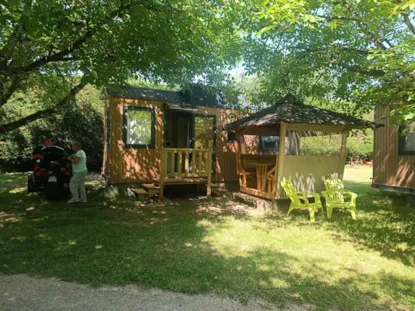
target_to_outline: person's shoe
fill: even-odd
[[[70,204],[79,202],[80,201],[75,199],[71,199],[67,202]]]

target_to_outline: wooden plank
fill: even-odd
[[[207,184],[208,182],[207,178],[196,178],[192,177],[184,178],[169,178],[169,177],[164,179],[164,183],[167,184]]]
[[[259,190],[246,187],[242,187],[240,188],[241,192],[257,196],[262,198],[271,199],[272,199],[271,195],[268,193],[264,191],[259,191]]]
[[[182,163],[183,154],[180,150],[177,154],[178,160],[177,159],[178,164],[177,171],[177,176],[181,177],[183,175],[182,172],[182,167],[183,161]]]
[[[169,152],[173,151],[178,152],[184,152],[188,151],[189,152],[193,150],[198,150],[206,152],[209,150],[205,149],[200,149],[184,148],[164,148],[165,150]]]
[[[133,192],[137,195],[150,195],[148,194],[150,193],[145,190],[140,188],[138,189],[132,189],[132,193]]]
[[[345,164],[347,153],[347,139],[349,135],[349,131],[347,130],[345,130],[344,132],[343,130],[341,142],[340,155],[339,167],[338,172],[340,172],[341,176],[338,177],[341,178],[343,177]]]
[[[167,165],[167,160],[166,162],[167,156],[165,151],[162,147],[160,150],[160,170],[159,185],[160,189],[159,196],[160,199],[163,199],[164,193],[164,179],[166,175]]]
[[[285,148],[280,148],[278,167],[277,189],[277,195],[278,197],[282,197],[282,187],[280,187],[280,183],[282,179],[284,176],[284,168],[285,152]],[[281,122],[280,127],[280,142],[285,142],[286,138],[286,124],[285,122]]]
[[[202,169],[202,163],[203,155],[204,151],[199,151],[198,167],[198,173],[201,174],[202,174],[203,170]]]
[[[197,177],[197,176],[195,168],[195,149],[191,149],[191,154],[192,164],[191,169],[190,176]]]
[[[275,202],[276,198],[277,190],[279,186],[278,183],[278,176],[279,158],[279,154],[277,152],[276,156],[276,160],[275,163],[273,177],[272,181],[268,182],[271,184],[272,183],[271,191],[269,191],[272,198],[273,205],[275,206],[276,200]]]
[[[207,197],[210,197],[211,195],[211,188],[212,170],[212,160],[213,142],[211,141],[210,140],[208,146],[209,146],[208,150],[207,163]]]
[[[188,177],[189,175],[189,150],[186,150],[185,153],[185,177]]]
[[[171,167],[170,168],[170,172],[169,176],[172,177],[176,176],[175,175],[175,151],[168,151],[171,156],[170,160],[171,164],[170,162]]]

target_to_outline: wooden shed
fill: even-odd
[[[382,106],[378,106],[375,111],[375,118],[376,124],[384,124],[376,129],[374,135],[374,163],[372,187],[390,191],[400,192],[410,194],[415,194],[415,123],[405,126],[400,126],[393,124],[393,120],[388,107]]]
[[[285,196],[280,186],[280,181],[285,178],[293,181],[294,185],[298,191],[321,192],[324,188],[324,178],[335,176],[342,178],[346,159],[346,143],[349,131],[353,129],[374,126],[371,122],[304,104],[291,95],[287,95],[275,104],[257,113],[224,126],[224,130],[235,133],[240,152],[237,153],[236,163],[241,191],[246,193],[274,200]],[[257,136],[264,142],[264,137],[269,137],[267,142],[277,146],[272,153],[243,153],[243,145],[246,135]]]
[[[222,182],[235,182],[239,179],[236,170],[236,143],[228,139],[226,132],[217,132],[216,127],[224,125],[234,120],[236,111],[231,109],[221,94],[208,94],[199,86],[193,86],[189,89],[177,91],[158,90],[135,87],[125,87],[117,91],[106,90],[105,146],[104,151],[103,172],[110,184],[142,184],[160,188],[162,197],[165,184],[208,184],[208,195],[211,181]]]

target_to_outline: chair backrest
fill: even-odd
[[[325,185],[326,191],[330,199],[341,200],[339,201],[344,202],[344,185],[342,180],[338,178],[329,178],[331,179],[326,179],[324,183]]]
[[[301,204],[301,202],[298,196],[294,186],[292,182],[289,180],[283,179],[281,182],[281,186],[282,186],[289,199],[290,199],[292,203],[297,204]]]

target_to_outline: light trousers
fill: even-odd
[[[86,171],[87,172],[74,173],[70,180],[70,184],[69,184],[71,195],[72,193],[72,199],[70,200],[79,201],[86,201],[87,200],[85,186],[85,178],[88,172]]]

